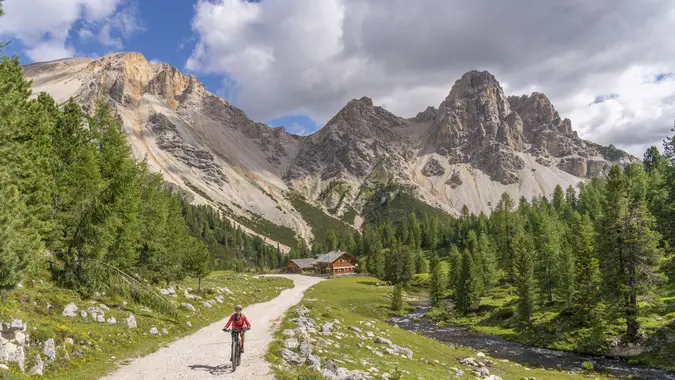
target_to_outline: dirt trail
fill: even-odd
[[[226,321],[222,320],[204,328],[191,335],[178,340],[152,354],[132,361],[129,365],[123,366],[101,379],[106,380],[126,380],[187,379],[191,380],[220,378],[227,379],[273,379],[270,366],[264,357],[276,326],[276,323],[286,310],[300,302],[306,289],[322,280],[317,278],[298,275],[279,275],[294,280],[294,288],[283,290],[279,296],[267,302],[255,304],[245,308],[244,313],[252,324],[252,329],[246,333],[246,351],[243,355],[241,366],[232,374],[229,359],[231,340],[230,335],[221,331]]]

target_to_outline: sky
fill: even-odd
[[[613,144],[639,157],[651,145],[660,146],[675,121],[675,41],[672,37],[675,20],[675,2],[668,0],[523,0],[513,1],[485,0],[259,0],[4,0],[5,17],[0,18],[0,40],[12,42],[3,50],[7,54],[17,54],[26,63],[78,56],[97,57],[116,51],[139,51],[149,60],[171,64],[198,77],[209,89],[244,110],[250,118],[274,126],[282,125],[295,134],[309,134],[323,125],[351,99],[368,96],[377,104],[402,117],[410,117],[430,106],[438,106],[462,74],[473,69],[493,72],[508,95],[523,95],[534,91],[546,93],[563,118],[568,117],[581,137],[604,145]]]

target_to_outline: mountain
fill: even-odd
[[[488,72],[470,71],[458,79],[438,108],[430,107],[413,118],[401,118],[376,105],[367,97],[351,100],[322,128],[306,138],[290,134],[283,127],[275,128],[250,120],[243,111],[207,91],[201,82],[166,64],[151,64],[140,53],[116,53],[97,59],[76,58],[26,65],[24,74],[33,81],[33,93],[47,92],[61,104],[72,98],[89,112],[100,99],[117,109],[135,155],[146,160],[153,169],[162,173],[167,183],[191,194],[195,203],[209,203],[247,229],[288,246],[294,244],[296,237],[309,242],[315,236],[322,239],[327,225],[346,229],[360,226],[366,205],[373,202],[378,184],[395,184],[415,198],[448,213],[456,213],[466,204],[472,212],[488,212],[505,190],[515,198],[551,194],[556,185],[569,186],[589,178],[606,174],[612,165],[625,163],[635,158],[611,146],[605,147],[580,139],[568,119],[562,119],[544,93],[534,93],[529,96],[507,97],[496,78]]]

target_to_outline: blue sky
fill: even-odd
[[[195,11],[196,0],[141,0],[143,1],[123,2],[117,7],[119,11],[126,9],[132,10],[137,28],[128,36],[118,30],[112,30],[110,37],[120,41],[119,46],[112,43],[107,46],[95,38],[83,37],[82,30],[91,30],[95,33],[101,31],[101,26],[91,26],[83,17],[73,22],[65,42],[74,48],[76,56],[99,56],[118,51],[140,51],[149,61],[167,63],[177,67],[185,73],[191,73],[185,66],[195,46],[197,38],[192,29],[192,21]],[[301,134],[308,134],[318,129],[319,125],[306,115],[294,113],[279,116],[266,120],[254,120],[275,127],[283,126],[292,133]],[[237,105],[237,85],[225,75],[205,72],[194,73],[206,86],[208,90]],[[29,63],[34,62],[25,52],[31,47],[14,36],[2,39],[12,41],[5,49],[5,53],[9,55],[18,54],[22,62]],[[27,0],[7,0],[11,1],[29,1]],[[47,34],[42,40],[49,39]],[[4,17],[11,17],[10,13]],[[252,3],[258,2],[248,0]]]

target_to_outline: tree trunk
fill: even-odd
[[[202,281],[201,277],[198,277],[198,292],[201,292],[201,279]]]

